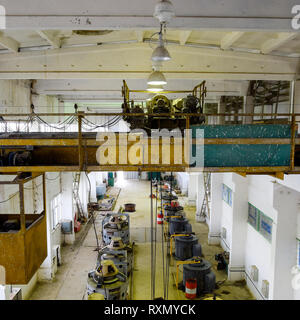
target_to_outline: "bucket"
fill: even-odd
[[[191,299],[195,299],[197,295],[197,280],[195,279],[188,279],[186,280],[185,289],[185,294],[186,298]]]
[[[114,178],[109,178],[108,180],[108,184],[110,187],[114,187]]]
[[[136,210],[136,205],[131,203],[127,203],[129,204],[125,204],[124,207],[125,212],[135,212]]]
[[[171,203],[171,207],[174,208],[178,207],[179,206],[179,202],[177,201],[172,201]]]
[[[105,184],[101,184],[103,185],[96,186],[96,196],[104,195],[106,192],[106,186]]]
[[[157,218],[157,224],[161,225],[162,223],[163,225],[163,214],[162,213],[158,213]]]

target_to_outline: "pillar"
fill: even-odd
[[[224,114],[226,111],[226,106],[225,97],[221,97],[219,102],[218,105],[218,114]],[[225,124],[225,116],[219,116],[218,119],[217,124],[221,125]]]
[[[254,108],[255,98],[252,96],[245,96],[244,99],[243,113],[254,113]],[[253,116],[247,116],[243,117],[243,124],[252,124],[253,120]]]
[[[192,173],[189,174],[188,191],[188,201],[189,205],[194,206],[196,206],[197,187],[197,182],[198,174]]]
[[[88,175],[90,180],[91,186],[91,202],[97,202],[96,191],[96,176],[95,172],[93,172]]]
[[[223,175],[219,173],[212,173],[211,176],[211,199],[210,218],[208,222],[209,229],[208,238],[208,244],[213,245],[220,244],[221,229],[222,207],[222,193]]]
[[[300,115],[300,81],[295,81],[294,98],[294,113],[299,113]],[[300,121],[300,116],[298,116],[297,118],[296,116],[296,121]],[[300,132],[300,126],[299,124],[298,132]]]
[[[74,220],[75,214],[73,208],[73,195],[72,191],[73,183],[73,176],[71,172],[65,172],[67,173],[62,173],[62,220],[72,220],[74,224]],[[63,236],[64,238],[64,242],[67,244],[73,244],[75,240],[75,235],[74,230],[72,230],[72,234],[67,234]]]
[[[228,279],[231,281],[235,281],[239,280],[244,279],[245,263],[245,250],[247,229],[248,209],[248,183],[247,178],[241,176],[236,174],[232,174],[232,180],[234,188],[232,196],[232,229],[230,243],[230,254],[228,270]]]
[[[197,175],[196,194],[196,221],[199,222],[203,222],[206,220],[202,217],[200,217],[201,210],[203,201],[205,196],[204,181],[203,173],[202,172]]]
[[[292,270],[297,261],[297,222],[299,206],[300,193],[284,186],[276,182],[274,185],[273,207],[277,210],[277,223],[273,224],[272,247],[271,260],[272,280],[270,284],[269,295],[269,300],[293,300],[295,293],[299,296],[299,292],[296,292],[292,286],[292,279],[293,277]]]
[[[2,266],[0,266],[0,301],[3,300],[9,300],[9,288],[6,284],[5,268]]]

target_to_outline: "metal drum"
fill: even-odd
[[[169,227],[169,231],[171,235],[176,234],[183,233],[183,234],[192,232],[191,231],[191,226],[189,223],[188,219],[183,217],[179,217],[181,218],[171,218],[170,220]]]
[[[169,192],[163,192],[162,195],[162,200],[163,208],[165,208],[167,206],[171,206],[171,202],[174,200],[178,200],[178,197],[175,195],[174,195]]]
[[[182,206],[174,207],[167,205],[164,210],[165,216],[165,220],[169,222],[170,218],[171,217],[178,216],[185,217],[185,212],[183,210],[184,208]]]
[[[125,212],[135,212],[136,210],[136,204],[128,203],[129,204],[125,204],[124,207]]]
[[[199,263],[193,264],[189,264],[183,265],[183,284],[185,285],[187,280],[190,279],[196,279],[197,281],[197,295],[199,296],[202,294],[211,293],[214,291],[215,287],[216,278],[214,273],[212,271],[210,262],[207,261],[200,258]]]
[[[196,256],[201,256],[202,253],[201,250],[199,255],[199,250],[198,242],[198,238],[194,235],[190,235],[188,236],[176,237],[175,240],[175,257],[180,260],[184,261],[185,260],[190,259]]]

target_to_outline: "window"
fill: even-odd
[[[259,231],[267,240],[271,241],[272,237],[272,228],[273,220],[265,215],[261,212],[260,213],[260,226]]]
[[[252,205],[253,204],[248,203],[248,223],[252,226],[258,231],[259,229],[259,210]]]
[[[222,186],[222,199],[230,206],[232,206],[232,190],[224,184]]]
[[[273,220],[267,216],[262,212],[251,204],[249,202],[248,205],[248,223],[252,226],[263,236],[269,241],[273,240],[272,239],[272,230]]]
[[[51,203],[52,221],[52,229],[55,229],[58,224],[60,223],[61,217],[61,196],[60,194],[58,195],[52,199]]]

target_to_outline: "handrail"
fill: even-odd
[[[121,113],[123,112],[115,113],[88,113],[82,112],[81,114],[75,113],[34,113],[34,115],[47,117],[49,116],[53,117],[64,116],[93,116],[97,117],[108,116],[122,116],[131,117],[138,116],[140,117],[149,116],[170,117],[170,115],[177,117],[200,117],[205,116],[209,117],[228,116],[230,117],[237,116],[241,117],[246,116],[275,116],[273,115],[281,116],[285,116],[289,117],[291,116],[300,117],[300,113],[259,113],[230,113],[232,114],[224,113],[163,113],[159,114],[151,113]],[[32,116],[32,113],[8,113],[4,114],[0,114],[0,117],[15,117],[19,116],[24,117]],[[4,121],[9,121],[8,119]],[[1,124],[1,119],[0,122]]]

